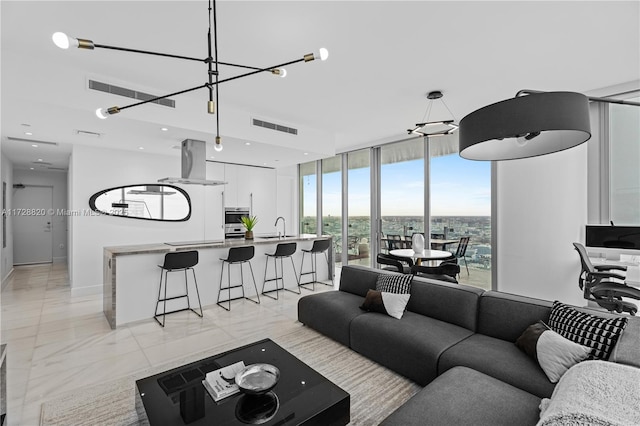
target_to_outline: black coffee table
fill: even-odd
[[[256,424],[273,425],[346,425],[350,420],[350,395],[268,338],[257,342],[136,381],[136,405],[139,415],[145,413],[151,425],[213,424],[218,425]],[[246,365],[257,363],[272,364],[280,370],[280,380],[272,391],[262,396],[250,396],[239,393],[216,402],[201,385],[206,373],[243,360]]]

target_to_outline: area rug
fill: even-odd
[[[291,333],[272,339],[278,344],[349,393],[351,397],[351,425],[377,425],[392,412],[422,388],[407,379],[358,354],[350,349],[300,324]],[[148,422],[139,420],[135,405],[135,380],[149,376],[201,358],[214,355],[223,351],[217,348],[215,350],[192,354],[188,358],[148,369],[129,376],[106,383],[80,389],[44,403],[41,412],[41,425],[144,425]]]

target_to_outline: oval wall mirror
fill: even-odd
[[[182,189],[172,185],[160,184],[141,184],[124,186],[106,189],[93,194],[90,198],[89,205],[92,210],[105,215],[115,216],[138,219],[162,221],[187,221],[191,215],[191,201],[189,195]]]

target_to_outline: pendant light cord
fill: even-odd
[[[218,65],[218,57],[217,34],[217,23],[216,4],[215,0],[213,0],[213,17],[214,39],[214,49],[215,71],[216,93],[216,102],[217,106],[216,117],[216,136],[220,138],[219,125],[219,116],[220,118],[219,109],[220,111],[219,102],[219,89],[218,82],[219,84]],[[211,13],[210,18],[211,20]],[[211,27],[211,21],[210,24]]]

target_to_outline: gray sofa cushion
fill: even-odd
[[[339,287],[340,291],[346,292],[365,297],[369,289],[376,289],[376,284],[377,278],[381,271],[367,267],[354,265],[346,265],[341,268],[340,286]],[[384,273],[392,274],[394,272],[384,271]]]
[[[466,328],[472,331],[476,331],[477,313],[479,300],[484,291],[477,288],[461,285],[435,281],[425,278],[414,277],[411,288],[411,296],[407,306],[407,310]]]
[[[403,316],[400,320],[378,313],[368,313],[355,317],[351,322],[351,348],[367,357],[424,386],[437,376],[437,361],[441,353],[451,346],[472,335],[471,331],[461,327],[408,311]]]
[[[388,417],[381,424],[385,426],[409,426],[413,425],[428,426],[444,425],[509,426],[516,425],[523,426],[536,424],[539,418],[539,410],[540,398],[481,373],[465,367],[455,367],[437,378]]]
[[[480,299],[478,313],[478,325],[477,332],[489,336],[513,342],[522,334],[527,327],[541,320],[547,323],[551,312],[552,302],[500,292],[488,291],[483,294]]]
[[[551,396],[555,385],[551,383],[536,361],[517,348],[514,343],[480,334],[475,334],[446,350],[441,356],[438,363],[438,373],[441,374],[450,369],[457,366],[465,366],[481,372],[542,398]]]
[[[318,331],[347,346],[350,346],[350,334],[349,330],[352,319],[366,313],[358,307],[365,301],[363,297],[342,291],[329,291],[305,296],[299,299],[298,306],[298,320],[304,324]]]

